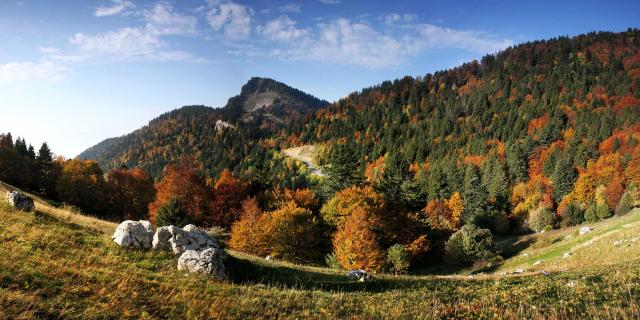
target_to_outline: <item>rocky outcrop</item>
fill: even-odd
[[[187,250],[182,254],[178,260],[178,270],[185,271],[192,273],[202,273],[217,279],[222,280],[226,278],[226,274],[225,261],[227,260],[227,256],[223,249],[209,248],[201,251],[193,250]]]
[[[126,220],[118,225],[112,239],[119,245],[125,248],[144,249],[148,249],[152,247],[152,242],[154,235],[153,230],[149,221],[136,221]]]
[[[209,248],[220,249],[220,246],[216,240],[205,232],[192,225],[188,225],[183,228],[179,228],[174,226],[164,226],[157,229],[152,241],[152,245],[154,249],[171,251],[178,256],[188,250],[204,250]]]
[[[35,207],[33,199],[20,192],[16,191],[8,191],[7,194],[7,200],[10,205],[15,208],[22,211],[29,212],[35,211]]]

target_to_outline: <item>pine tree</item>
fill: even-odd
[[[179,203],[176,198],[171,198],[161,206],[157,213],[156,218],[156,227],[167,226],[173,225],[180,228],[190,223],[187,217],[186,211]]]
[[[391,152],[385,159],[384,170],[377,189],[385,196],[385,200],[391,203],[402,203],[404,199],[403,185],[410,181],[411,176],[409,169],[409,162],[404,158],[402,154],[395,152]]]
[[[482,215],[486,205],[487,194],[482,184],[478,173],[476,167],[472,165],[468,165],[465,172],[465,177],[464,192],[463,196],[465,209],[463,217],[464,222],[472,224],[476,222],[476,218]]]
[[[358,159],[354,151],[349,144],[337,144],[333,146],[330,158],[330,164],[322,169],[327,175],[327,184],[331,194],[351,186],[357,186],[361,185],[364,179],[363,178]]]
[[[571,161],[565,156],[561,156],[556,162],[554,170],[552,175],[553,187],[553,192],[555,200],[559,202],[572,190],[577,177],[576,171]]]

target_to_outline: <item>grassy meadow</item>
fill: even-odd
[[[434,276],[408,276],[376,275],[376,281],[361,283],[348,280],[341,271],[270,261],[230,251],[230,279],[222,283],[199,275],[188,275],[176,270],[177,258],[167,253],[123,250],[110,240],[116,225],[37,202],[37,213],[27,213],[14,211],[3,199],[0,205],[0,319],[117,319],[121,318],[136,319],[216,319],[347,319],[524,318],[531,319],[554,318],[605,318],[632,319],[640,317],[640,246],[633,240],[640,236],[640,212],[594,224],[592,233],[580,236],[577,228],[501,240],[498,244],[506,258],[503,264],[486,274]],[[526,269],[523,275],[501,275],[517,268]],[[564,253],[571,251],[573,255],[564,259]],[[541,270],[550,271],[549,275],[540,274]]]

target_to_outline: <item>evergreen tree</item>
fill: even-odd
[[[182,207],[176,198],[171,198],[161,206],[157,213],[156,220],[156,227],[167,226],[172,225],[178,227],[184,227],[189,223],[185,209]]]
[[[463,198],[464,200],[464,210],[463,219],[466,224],[475,224],[477,217],[483,216],[486,203],[487,195],[486,191],[482,184],[476,167],[472,165],[468,165],[465,172],[465,178]]]
[[[323,170],[327,175],[327,184],[331,194],[351,186],[358,186],[362,184],[363,178],[358,159],[354,151],[349,144],[337,144],[333,146],[330,158],[330,165],[324,167]]]
[[[526,154],[518,144],[514,144],[509,147],[507,154],[507,161],[510,180],[516,183],[523,182],[527,180],[528,176],[528,160]]]
[[[406,189],[405,183],[410,182],[411,175],[409,169],[409,161],[401,154],[397,152],[392,152],[385,158],[384,169],[378,187],[379,192],[383,194],[389,203],[402,203],[405,198],[404,190]]]
[[[554,170],[552,175],[554,199],[559,203],[563,198],[565,196],[570,193],[577,178],[577,173],[571,161],[565,156],[561,156],[556,162]]]

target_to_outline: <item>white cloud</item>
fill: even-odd
[[[383,15],[378,19],[382,21],[387,25],[394,25],[398,23],[409,23],[417,20],[418,16],[414,14],[404,14],[391,13]]]
[[[53,81],[53,82],[61,80],[67,70],[66,68],[52,61],[43,60],[39,62],[15,62],[4,64],[0,64],[0,86],[9,85],[16,85],[34,81]]]
[[[324,4],[326,4],[333,5],[338,4],[341,2],[338,0],[320,0],[318,1]]]
[[[152,10],[146,10],[142,13],[147,23],[147,27],[150,31],[160,35],[182,35],[195,34],[197,29],[197,17],[179,14],[180,13],[175,12],[171,4],[163,2],[155,3],[155,5]]]
[[[116,60],[122,60],[134,58],[141,58],[158,61],[175,61],[202,62],[206,60],[197,57],[187,52],[167,50],[168,44],[160,39],[158,35],[144,28],[123,28],[118,30],[105,33],[94,36],[89,36],[82,33],[76,33],[70,40],[71,43],[78,46],[84,53],[85,57],[106,56]]]
[[[290,3],[286,5],[279,7],[280,11],[287,13],[301,13],[301,5],[298,3]]]
[[[236,40],[248,38],[251,32],[252,17],[254,16],[254,10],[246,6],[231,2],[227,2],[225,3],[212,3],[212,7],[207,16],[207,20],[215,32],[223,31],[225,38]]]
[[[513,45],[513,41],[509,39],[496,39],[482,32],[450,29],[430,24],[421,24],[414,27],[418,34],[417,40],[418,44],[427,48],[457,48],[471,51],[479,53],[493,53]]]
[[[390,14],[378,18],[381,24],[377,26],[364,22],[354,21],[344,18],[326,22],[317,23],[314,29],[297,29],[296,23],[287,16],[283,16],[257,28],[258,32],[269,40],[281,42],[282,45],[259,51],[286,60],[305,60],[354,65],[370,68],[384,68],[397,66],[427,51],[437,49],[454,49],[483,54],[496,52],[512,45],[512,41],[508,39],[498,39],[486,33],[474,31],[450,29],[430,24],[417,23],[418,16],[407,14]]]
[[[257,32],[262,35],[269,40],[274,41],[287,42],[305,37],[310,33],[307,29],[300,29],[296,27],[296,23],[287,16],[281,16],[269,22],[263,26],[258,26]]]
[[[126,0],[112,0],[112,6],[104,6],[96,8],[94,12],[94,16],[100,17],[111,16],[121,14],[129,14],[130,10],[135,8],[135,4],[133,2]]]

